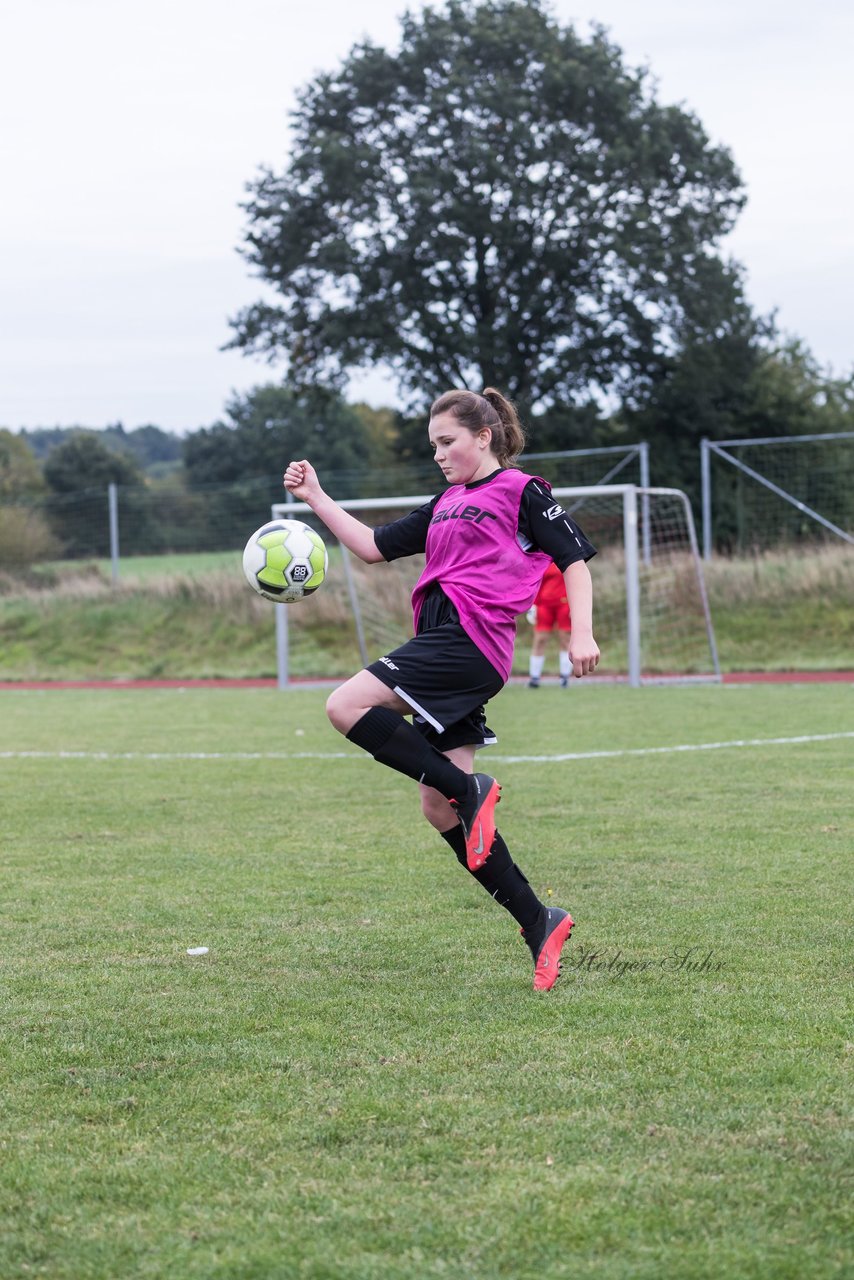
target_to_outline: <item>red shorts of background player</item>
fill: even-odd
[[[565,582],[562,573],[553,562],[545,573],[535,601],[536,611],[535,632],[550,632],[556,628],[562,631],[571,631],[571,621],[567,598]]]
[[[536,610],[535,632],[550,632],[556,628],[567,632],[571,630],[571,620],[567,602],[565,600],[554,605],[537,603]]]

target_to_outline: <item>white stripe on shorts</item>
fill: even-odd
[[[394,686],[393,691],[405,701],[436,730],[437,734],[445,732],[445,726],[439,722],[433,717],[403,689],[398,686]]]

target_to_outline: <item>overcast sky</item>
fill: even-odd
[[[230,394],[274,377],[265,363],[218,349],[229,339],[228,317],[261,294],[237,250],[245,223],[239,204],[260,166],[285,167],[288,117],[296,89],[342,60],[363,36],[394,48],[402,11],[424,7],[416,0],[132,0],[21,0],[5,8],[0,64],[0,137],[3,189],[0,205],[0,426],[154,424],[173,431],[195,430],[218,419]],[[657,79],[659,101],[683,103],[696,112],[713,140],[730,146],[747,186],[750,201],[725,249],[746,266],[749,300],[763,314],[776,307],[781,328],[804,339],[821,363],[845,374],[854,366],[854,167],[852,157],[854,6],[850,0],[586,0],[553,0],[553,15],[587,33],[590,21],[604,22],[631,65],[648,64]],[[373,403],[393,403],[393,389],[374,374],[350,389]]]

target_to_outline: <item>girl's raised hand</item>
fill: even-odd
[[[286,469],[283,478],[284,487],[297,498],[304,501],[310,501],[312,495],[318,492],[320,487],[315,470],[306,459],[298,461],[290,461]]]

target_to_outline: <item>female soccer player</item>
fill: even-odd
[[[327,700],[327,714],[334,727],[378,761],[420,782],[422,811],[474,877],[518,921],[534,961],[534,989],[549,990],[558,977],[560,952],[574,924],[567,911],[541,903],[495,828],[494,810],[502,789],[492,776],[474,771],[475,750],[497,741],[485,722],[485,703],[505,685],[511,670],[517,616],[530,608],[549,560],[554,560],[563,572],[573,620],[571,654],[574,677],[594,673],[600,655],[592,632],[592,585],[587,563],[596,551],[552,496],[548,484],[514,466],[525,439],[515,408],[501,393],[488,387],[482,395],[457,389],[441,395],[431,407],[428,433],[431,449],[448,486],[428,503],[392,523],[372,529],[341,508],[325,493],[309,460],[290,461],[284,475],[284,487],[309,506],[338,540],[368,564],[426,552],[426,566],[412,593],[415,636],[340,685]]]

